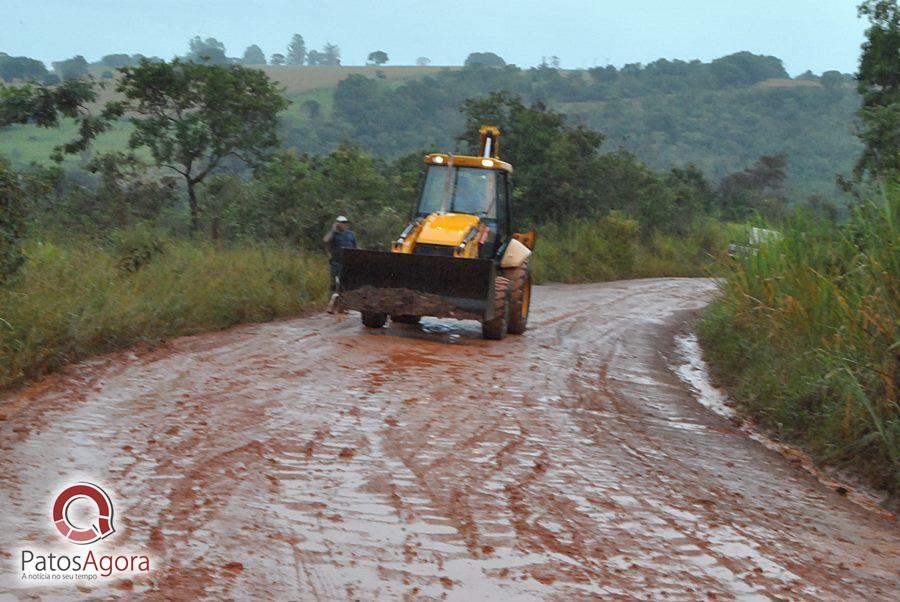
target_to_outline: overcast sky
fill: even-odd
[[[240,56],[248,44],[258,44],[267,55],[284,51],[291,34],[302,33],[309,48],[320,48],[326,41],[340,45],[344,65],[364,64],[367,53],[380,48],[388,53],[392,64],[412,64],[418,56],[428,56],[435,65],[459,65],[471,51],[493,51],[523,68],[540,63],[542,56],[558,55],[564,68],[654,61],[657,57],[707,60],[740,50],[779,56],[792,76],[809,69],[817,73],[831,69],[854,72],[866,23],[856,17],[855,0],[644,0],[640,2],[617,0],[450,0],[400,0],[391,2],[370,0],[3,0],[1,10],[0,51],[52,61],[82,53],[91,62],[106,54],[120,52],[169,57],[186,52],[188,38],[213,36],[225,43],[229,56]]]

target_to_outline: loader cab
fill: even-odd
[[[481,257],[492,256],[500,244],[511,236],[510,195],[510,169],[502,161],[472,157],[429,155],[426,160],[427,165],[416,210],[416,218],[423,218],[433,214],[464,214],[476,217],[489,228],[487,239],[481,247]]]

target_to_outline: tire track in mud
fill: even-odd
[[[310,317],[179,339],[154,350],[122,353],[86,362],[2,399],[0,428],[1,594],[65,596],[65,588],[23,589],[10,567],[17,546],[53,543],[42,503],[69,481],[89,477],[111,489],[122,531],[101,546],[149,549],[158,564],[151,576],[128,583],[93,584],[76,592],[100,597],[340,599],[413,598],[629,599],[633,597],[756,599],[889,599],[900,585],[896,568],[900,539],[895,523],[853,505],[694,400],[691,390],[668,368],[674,333],[714,292],[710,280],[656,279],[593,285],[536,287],[530,331],[500,342],[481,341],[476,323],[426,320],[419,326],[393,325],[379,332],[362,329],[356,318]]]

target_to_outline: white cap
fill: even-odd
[[[342,215],[339,215],[336,219],[336,221],[340,223],[344,223],[349,222],[348,218]]]

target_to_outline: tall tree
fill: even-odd
[[[307,56],[307,51],[304,38],[299,34],[294,34],[288,46],[286,60],[288,64],[297,65],[302,65],[305,63]]]
[[[370,52],[367,58],[367,64],[379,66],[384,64],[388,62],[389,60],[387,53],[381,50]]]
[[[862,126],[859,136],[865,147],[856,168],[857,174],[868,173],[880,178],[900,178],[900,9],[896,0],[869,0],[858,6],[859,14],[868,18],[869,22],[857,76],[858,90],[864,99],[859,114]]]
[[[214,65],[224,65],[229,63],[226,53],[225,44],[212,37],[206,38],[205,40],[198,36],[196,36],[189,41],[189,49],[188,60],[198,63],[202,63]]]
[[[72,80],[81,78],[89,75],[88,64],[85,58],[81,55],[76,55],[74,58],[54,62],[51,64],[62,80]]]
[[[326,43],[323,48],[321,55],[321,64],[331,66],[341,66],[341,56],[340,49],[336,44]]]
[[[235,157],[249,164],[255,164],[262,160],[277,143],[278,113],[289,104],[263,71],[235,65],[227,67],[175,61],[154,63],[142,61],[138,67],[122,69],[117,89],[126,99],[108,103],[104,112],[107,119],[128,116],[133,128],[129,143],[131,148],[147,147],[156,165],[175,171],[183,178],[187,188],[192,232],[198,230],[200,215],[196,187],[228,157]]]
[[[0,79],[9,82],[16,80],[39,80],[47,75],[47,69],[41,61],[22,56],[20,57],[14,57],[4,54],[0,54]]]
[[[506,65],[505,59],[492,52],[474,52],[469,54],[465,61],[464,65],[468,67],[474,66],[493,67],[502,67]]]
[[[254,44],[248,47],[245,51],[241,62],[244,65],[266,65],[266,60],[265,55],[259,46]]]

